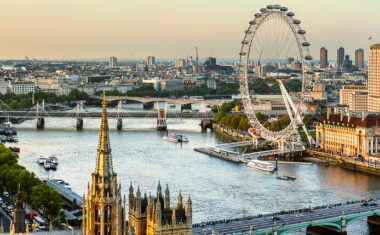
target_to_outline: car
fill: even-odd
[[[4,203],[3,202],[3,200],[0,196],[0,204]]]
[[[366,201],[362,203],[361,206],[368,206],[370,204]]]
[[[14,206],[13,205],[9,205],[7,208],[9,212],[12,212],[14,210]]]
[[[9,197],[9,193],[5,191],[4,193],[3,191],[3,195],[6,197]]]
[[[373,202],[369,203],[370,206],[377,206],[377,203]]]

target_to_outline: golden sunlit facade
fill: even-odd
[[[371,157],[378,157],[380,154],[380,115],[370,114],[372,115],[365,115],[362,117],[354,117],[350,115],[334,114],[328,114],[316,128],[316,135],[317,147],[324,151],[345,156],[345,155],[352,156],[362,156],[366,158]]]
[[[100,130],[99,143],[97,151],[96,167],[95,171],[92,175],[91,182],[88,186],[87,196],[83,196],[83,209],[82,234],[87,235],[127,235],[127,228],[125,216],[125,200],[122,202],[121,187],[117,181],[117,174],[113,172],[110,143],[109,140],[109,132],[106,108],[107,103],[104,96],[102,103],[102,113]]]
[[[161,186],[159,182],[157,190],[156,198],[151,195],[147,196],[145,192],[143,198],[138,187],[136,194],[134,195],[132,184],[129,190],[129,224],[130,228],[129,230],[131,234],[140,235],[192,235],[192,203],[189,195],[185,206],[183,202],[181,191],[177,198],[177,203],[176,207],[170,208],[170,194],[168,185],[163,196]]]

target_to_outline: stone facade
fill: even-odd
[[[369,115],[364,114],[360,117],[349,114],[345,115],[341,114],[328,114],[316,128],[316,137],[317,147],[327,152],[343,155],[354,156],[361,156],[367,158],[374,156],[380,156],[380,114],[367,114]]]
[[[109,137],[109,132],[106,108],[107,102],[106,104],[105,98],[102,103],[103,108],[102,112],[100,132],[98,150],[97,148],[96,168],[94,173],[92,173],[91,182],[88,186],[87,196],[83,195],[83,210],[82,235],[123,235],[127,234],[127,228],[125,216],[125,198],[122,202],[121,187],[117,181],[117,175],[113,170]]]
[[[192,203],[189,195],[185,206],[183,202],[181,191],[177,198],[177,205],[173,208],[170,207],[170,193],[168,185],[163,196],[161,186],[159,182],[157,189],[157,193],[154,198],[150,193],[148,197],[145,192],[144,196],[142,196],[139,187],[135,195],[132,184],[129,190],[129,232],[138,235],[192,235]]]

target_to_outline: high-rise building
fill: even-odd
[[[337,51],[337,68],[341,68],[342,67],[345,55],[345,51],[343,47],[340,47]]]
[[[353,68],[353,64],[351,59],[350,61],[350,56],[348,55],[346,55],[344,60],[343,63],[342,67],[343,71],[348,72],[352,72]]]
[[[368,64],[368,90],[369,94],[368,101],[368,106],[369,104],[368,111],[371,112],[380,112],[380,43],[373,45],[370,48]]]
[[[324,47],[323,46],[320,50],[320,68],[323,69],[327,68],[328,64],[328,52],[326,48]]]
[[[109,68],[113,68],[117,67],[117,58],[113,56],[114,57],[110,57],[109,62]]]
[[[360,48],[355,51],[355,63],[356,69],[361,71],[362,69],[363,71],[364,65],[364,50]]]
[[[127,234],[127,226],[125,217],[125,199],[124,202],[121,194],[121,187],[117,181],[117,174],[113,171],[113,167],[111,154],[111,150],[109,138],[109,131],[106,108],[107,104],[104,93],[103,95],[102,108],[99,142],[97,152],[95,173],[92,173],[91,182],[88,186],[87,196],[83,195],[82,224],[82,235],[123,235]]]
[[[157,62],[155,62],[155,57],[153,56],[149,56],[147,59],[147,64],[149,65],[153,65]]]

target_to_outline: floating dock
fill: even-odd
[[[236,153],[229,151],[225,151],[223,150],[210,147],[206,147],[202,148],[194,148],[194,151],[203,153],[213,157],[219,158],[228,161],[233,162],[238,164],[241,163],[246,163],[245,159],[240,156]]]

